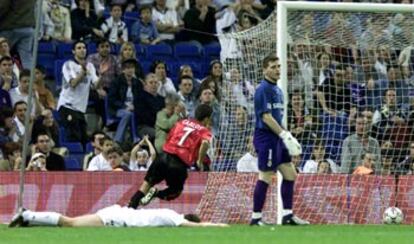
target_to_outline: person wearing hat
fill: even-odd
[[[35,153],[31,158],[26,169],[28,171],[47,171],[46,166],[46,156],[42,153]]]
[[[135,123],[134,114],[134,107],[133,103],[134,99],[138,96],[139,92],[143,90],[143,86],[141,82],[135,77],[135,68],[137,64],[137,59],[127,59],[122,62],[122,73],[112,82],[108,92],[108,112],[110,117],[115,117],[120,119],[120,120],[115,133],[114,140],[119,143],[124,141],[125,132],[127,127],[133,123]],[[134,141],[136,139],[137,135],[131,135],[131,137]]]

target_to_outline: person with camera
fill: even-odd
[[[36,140],[33,145],[32,150],[32,155],[31,159],[28,164],[26,170],[41,171],[65,171],[65,165],[63,157],[51,151],[51,141],[49,135],[45,132],[39,132],[37,135]]]

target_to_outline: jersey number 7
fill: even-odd
[[[183,135],[178,143],[179,146],[183,146],[184,141],[185,141],[192,132],[196,130],[193,128],[188,127],[184,127],[183,130],[185,131],[184,135]]]

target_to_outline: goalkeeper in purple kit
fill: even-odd
[[[283,179],[281,187],[281,195],[283,203],[283,213],[282,224],[289,225],[305,225],[310,223],[292,214],[294,182],[297,175],[294,167],[291,161],[291,156],[296,156],[301,154],[302,150],[301,146],[291,133],[282,127],[282,121],[284,114],[284,96],[282,90],[276,85],[280,75],[280,67],[279,60],[275,55],[270,55],[264,58],[262,66],[264,75],[264,78],[258,86],[255,93],[254,102],[256,122],[253,142],[258,156],[259,177],[254,192],[254,203],[252,217],[250,225],[265,225],[262,221],[262,210],[265,202],[268,187],[271,182],[272,176],[277,170],[281,172]]]

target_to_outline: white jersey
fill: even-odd
[[[87,169],[87,171],[112,171],[112,168],[109,162],[104,157],[102,153],[99,154],[92,158]]]
[[[119,205],[113,205],[100,210],[96,213],[101,219],[105,226],[122,227],[160,227],[169,226],[173,227],[182,225],[186,221],[183,215],[169,209],[135,209],[126,207],[122,207]]]
[[[58,111],[61,106],[84,113],[86,112],[87,105],[88,101],[90,88],[92,83],[95,84],[97,83],[98,79],[95,68],[93,64],[88,62],[86,65],[87,74],[74,88],[70,84],[70,80],[74,79],[79,76],[83,67],[73,60],[69,60],[64,63],[62,70],[62,90],[59,97],[57,108]]]

